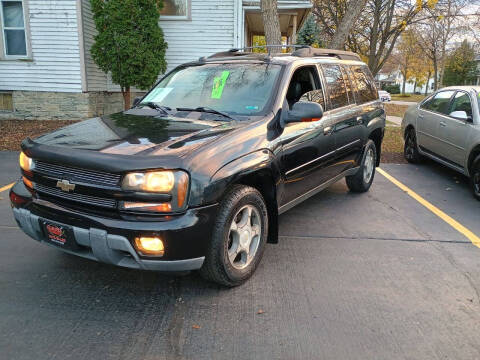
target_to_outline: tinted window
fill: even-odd
[[[459,111],[465,111],[468,117],[473,117],[472,108],[470,98],[468,94],[464,92],[458,92],[455,96],[452,105],[451,109],[449,110],[450,112]]]
[[[348,105],[348,100],[347,91],[345,83],[341,69],[338,65],[322,65],[323,70],[330,99],[331,107],[333,109]]]
[[[443,91],[438,93],[432,98],[428,101],[422,104],[421,108],[428,110],[444,114],[448,114],[448,112],[450,101],[451,98],[454,93],[454,91]]]
[[[354,80],[354,84],[356,87],[358,97],[357,102],[361,104],[367,102],[372,101],[378,99],[378,93],[375,86],[374,81],[369,70],[367,66],[352,66],[351,70]]]
[[[350,73],[346,67],[342,66],[342,70],[344,77],[347,90],[348,97],[350,105],[355,103],[354,95],[353,94],[353,90],[351,82],[352,78]]]

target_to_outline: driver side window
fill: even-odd
[[[314,66],[306,66],[300,68],[295,71],[291,78],[286,97],[290,110],[297,101],[310,101],[317,102],[325,108],[324,103],[323,93],[321,89],[317,71]]]

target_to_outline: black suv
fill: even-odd
[[[378,165],[385,124],[385,115],[372,77],[366,65],[354,53],[304,47],[287,54],[268,55],[235,49],[179,66],[164,77],[128,111],[80,122],[37,138],[23,140],[20,158],[23,178],[11,189],[10,197],[15,218],[23,231],[36,240],[76,255],[111,264],[138,269],[179,272],[199,269],[203,277],[228,286],[239,285],[251,276],[261,259],[267,242],[277,243],[278,215],[344,177],[351,191],[363,192],[369,189]]]

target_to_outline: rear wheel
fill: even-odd
[[[475,198],[480,201],[480,156],[476,156],[478,157],[475,159],[471,168],[471,175],[470,179],[472,191]]]
[[[228,193],[220,206],[213,232],[212,239],[208,249],[204,264],[200,272],[205,279],[230,287],[242,284],[253,274],[263,255],[268,233],[268,220],[267,207],[261,194],[254,188],[237,184]]]
[[[353,192],[364,192],[368,191],[373,181],[375,173],[375,169],[377,161],[377,155],[375,143],[371,139],[366,143],[364,159],[360,168],[355,175],[349,176],[346,177],[346,182],[349,189]]]
[[[416,137],[415,130],[412,128],[407,131],[405,138],[404,151],[404,156],[406,160],[410,163],[414,163],[415,164],[420,162],[421,160],[421,156],[418,150],[417,142]]]

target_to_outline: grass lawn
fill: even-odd
[[[383,140],[382,151],[381,162],[388,163],[404,163],[406,162],[403,156],[403,145],[402,133],[401,128],[388,126],[385,130],[385,135]]]
[[[398,94],[391,94],[392,101],[401,101],[418,102],[424,99],[425,97],[424,95],[410,94],[404,94],[406,95]]]
[[[406,105],[400,105],[388,103],[384,103],[385,113],[386,111],[387,116],[396,116],[404,118],[403,117],[403,116],[405,112],[408,108],[410,106]]]

